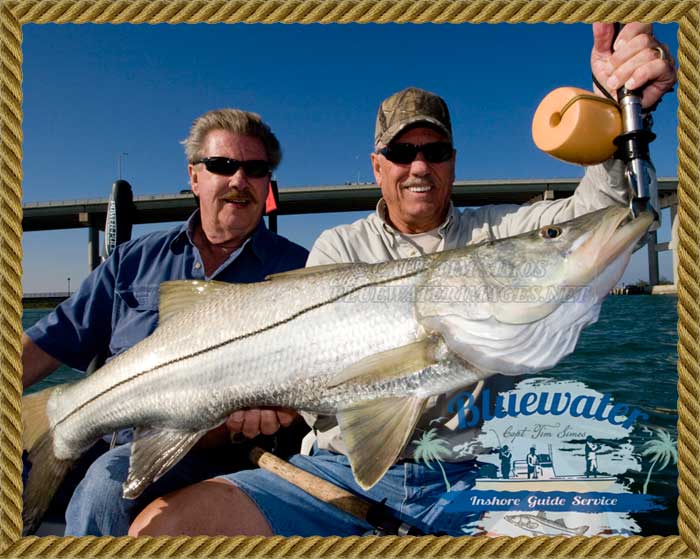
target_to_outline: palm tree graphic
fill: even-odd
[[[654,429],[658,438],[646,442],[642,447],[644,450],[640,453],[644,456],[651,456],[651,463],[649,469],[643,488],[643,493],[646,494],[648,485],[652,471],[657,463],[659,464],[657,470],[662,470],[672,462],[677,465],[678,459],[678,454],[676,446],[676,440],[672,439],[668,431],[661,429]]]
[[[448,443],[443,439],[437,437],[435,427],[422,434],[419,440],[412,441],[412,444],[416,445],[414,456],[416,460],[422,460],[428,468],[433,469],[431,463],[434,459],[440,468],[446,487],[449,492],[451,487],[443,467],[440,459],[449,457],[451,453],[449,448],[445,448]]]

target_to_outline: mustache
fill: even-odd
[[[257,200],[254,194],[248,189],[242,190],[234,190],[230,191],[223,196],[223,199],[230,202],[250,202],[254,203],[258,201]]]

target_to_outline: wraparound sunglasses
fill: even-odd
[[[209,157],[200,159],[192,162],[192,164],[203,163],[208,171],[217,175],[232,176],[237,172],[239,168],[242,168],[246,176],[253,178],[261,178],[270,175],[271,171],[270,162],[262,160],[251,160],[241,161],[224,157]]]
[[[451,142],[432,142],[420,145],[416,145],[407,143],[392,143],[381,149],[378,152],[391,162],[399,164],[408,164],[414,161],[418,153],[422,153],[425,159],[429,163],[440,163],[449,160],[452,156],[454,150]]]

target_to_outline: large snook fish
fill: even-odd
[[[521,374],[550,368],[573,350],[582,328],[597,319],[601,301],[621,276],[634,246],[653,220],[647,213],[631,221],[628,208],[613,207],[514,237],[420,257],[377,264],[347,264],[324,266],[277,275],[261,283],[240,285],[185,281],[165,282],[160,289],[159,327],[148,337],[83,380],[23,398],[24,440],[32,465],[25,493],[24,522],[29,532],[39,520],[69,466],[102,435],[126,426],[135,427],[129,473],[123,496],[133,498],[175,464],[209,430],[223,423],[231,412],[244,407],[281,406],[336,415],[356,480],[364,489],[373,486],[398,459],[429,397],[468,385],[496,373]]]

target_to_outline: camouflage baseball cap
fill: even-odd
[[[375,131],[375,145],[388,144],[400,133],[410,125],[424,123],[444,134],[450,142],[452,138],[451,123],[448,108],[445,102],[442,98],[431,92],[414,87],[409,87],[390,96],[381,103],[377,115]]]

